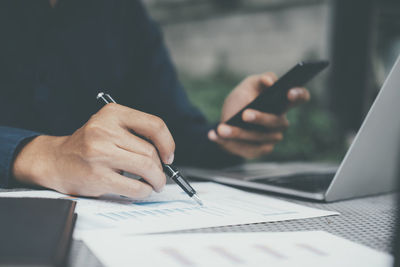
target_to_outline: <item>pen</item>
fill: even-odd
[[[162,163],[164,172],[178,185],[179,185],[188,196],[193,199],[201,206],[203,206],[203,203],[197,195],[195,190],[189,183],[182,175],[177,168],[172,165]],[[116,103],[116,101],[108,94],[101,92],[97,94],[97,100],[102,100],[106,103],[104,104],[112,103]]]

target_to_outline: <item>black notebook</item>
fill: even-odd
[[[74,212],[76,203],[70,200],[58,199],[32,198],[0,198],[0,266],[64,266],[69,249],[76,217]]]

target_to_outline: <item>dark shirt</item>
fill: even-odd
[[[22,142],[40,134],[59,136],[71,134],[85,123],[100,107],[95,97],[100,90],[108,91],[121,104],[161,117],[166,123],[176,142],[176,163],[183,165],[215,166],[236,163],[239,159],[225,152],[215,144],[207,140],[207,133],[210,128],[204,117],[188,100],[175,72],[158,27],[149,17],[139,1],[129,0],[59,0],[55,8],[50,8],[48,0],[6,0],[0,2],[0,184],[4,187],[9,186],[12,179],[10,170],[14,158]]]

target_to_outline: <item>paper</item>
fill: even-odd
[[[220,266],[305,266],[309,267],[350,266],[382,266],[387,267],[392,266],[393,260],[391,256],[321,231],[306,232],[266,233],[265,232],[251,233],[178,234],[135,236],[118,236],[96,235],[86,236],[84,241],[104,265],[109,267],[140,266],[175,266],[179,267],[186,266]]]
[[[237,189],[213,183],[193,183],[193,186],[204,203],[204,206],[200,206],[190,198],[175,184],[167,185],[162,193],[153,193],[150,197],[140,201],[135,201],[129,198],[110,196],[99,199],[76,198],[60,194],[56,196],[49,191],[42,191],[43,197],[69,198],[77,201],[78,220],[73,237],[79,237],[86,232],[101,230],[115,231],[121,233],[135,234],[142,233],[155,233],[178,230],[220,226],[289,220],[334,215],[339,213],[311,208],[276,199],[242,191]],[[28,196],[33,193],[38,198],[38,191],[29,191],[25,192],[16,192],[0,193],[0,196]]]

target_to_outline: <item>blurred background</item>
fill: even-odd
[[[221,106],[226,95],[243,79],[250,74],[272,71],[281,76],[299,60],[326,59],[331,61],[330,69],[307,85],[313,97],[310,103],[289,112],[288,117],[292,125],[286,133],[284,141],[278,145],[273,153],[262,160],[272,160],[276,161],[299,160],[340,161],[366,114],[385,78],[400,52],[400,1],[396,0],[143,0],[152,17],[160,24],[173,60],[176,65],[180,78],[190,98],[206,115],[211,122],[219,121]]]

